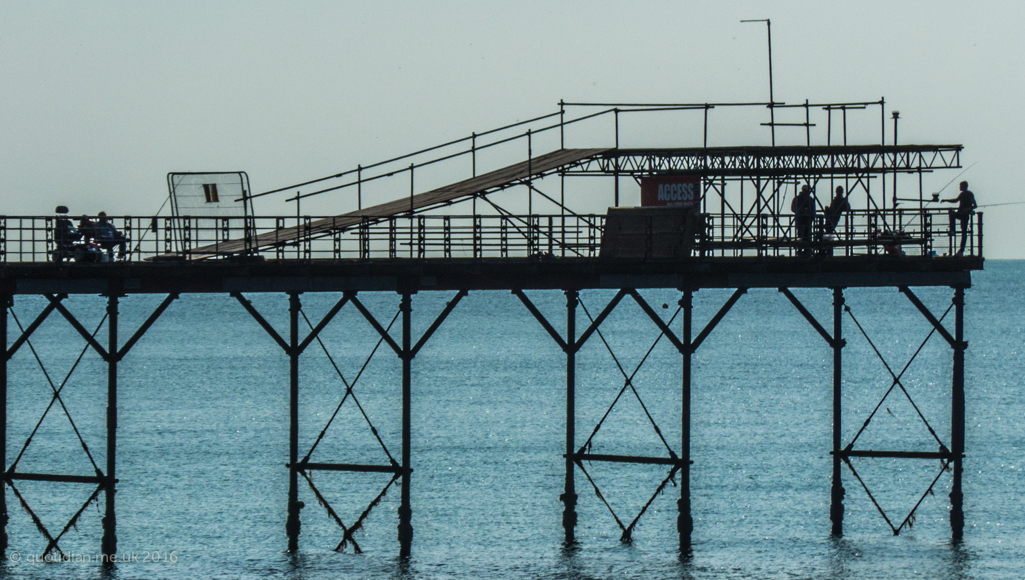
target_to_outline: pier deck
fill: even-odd
[[[195,262],[152,262],[91,264],[17,263],[0,266],[0,295],[55,293],[74,294],[104,294],[114,288],[125,294],[160,293],[291,292],[478,290],[632,288],[840,287],[907,286],[970,286],[970,271],[981,269],[984,261],[977,257],[903,257],[866,255],[851,257],[799,258],[783,257],[718,257],[660,261],[608,260],[597,258],[459,258],[339,260],[244,259]]]

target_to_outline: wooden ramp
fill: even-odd
[[[271,247],[308,237],[318,237],[334,231],[348,229],[359,225],[365,217],[375,219],[410,213],[415,213],[454,202],[480,194],[484,194],[501,189],[522,180],[544,176],[561,168],[610,151],[610,148],[589,148],[585,149],[562,149],[462,181],[433,190],[329,218],[313,221],[310,227],[293,227],[280,229],[257,235],[252,245],[253,249]],[[201,247],[190,250],[191,259],[204,259],[218,256],[242,253],[246,250],[245,241],[240,239]]]

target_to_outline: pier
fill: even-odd
[[[66,216],[0,216],[0,332],[6,337],[0,372],[0,440],[5,484],[0,490],[0,552],[9,550],[6,528],[13,500],[35,518],[16,486],[24,480],[90,486],[94,493],[62,530],[39,529],[47,541],[46,553],[59,553],[60,540],[90,503],[103,500],[101,550],[117,554],[117,460],[118,366],[131,363],[131,350],[182,293],[230,294],[279,347],[289,366],[289,486],[281,494],[288,550],[301,549],[303,480],[341,530],[337,549],[359,549],[357,533],[383,493],[398,486],[398,553],[407,557],[414,549],[415,507],[409,498],[417,459],[410,454],[413,422],[412,370],[417,354],[469,292],[510,291],[565,355],[565,477],[562,522],[566,542],[574,543],[580,489],[593,488],[598,501],[605,501],[586,468],[592,461],[662,465],[666,476],[639,513],[622,518],[607,504],[624,541],[630,541],[640,519],[672,479],[679,487],[677,528],[682,552],[688,549],[694,527],[690,494],[690,403],[693,355],[749,289],[772,289],[793,306],[832,351],[832,410],[832,475],[830,510],[819,523],[840,537],[845,506],[878,510],[895,535],[907,528],[915,513],[886,514],[859,476],[851,458],[933,460],[942,465],[923,499],[946,473],[951,479],[949,528],[955,541],[963,536],[965,302],[972,272],[983,268],[983,215],[934,205],[938,198],[922,182],[932,172],[957,178],[961,145],[897,144],[896,122],[882,101],[845,103],[559,104],[559,111],[356,169],[255,194],[245,172],[168,174],[172,216],[115,216],[112,223],[124,234],[124,248],[84,248],[68,240]],[[951,351],[950,433],[936,433],[923,415],[938,450],[866,449],[843,437],[843,420],[870,422],[872,417],[845,417],[842,408],[843,355],[848,335],[867,332],[844,300],[847,289],[870,287],[896,288],[933,328],[927,338],[945,342]],[[106,462],[91,473],[28,473],[8,453],[7,415],[24,411],[7,405],[8,360],[28,354],[33,332],[47,319],[60,317],[107,364]],[[300,448],[299,428],[320,428],[298,414],[302,357],[343,309],[356,309],[380,336],[378,356],[394,356],[401,367],[401,447],[387,463],[342,463],[312,460],[313,450]],[[587,342],[600,340],[604,320],[624,303],[635,303],[680,357],[681,441],[663,441],[664,455],[590,454],[589,443],[601,426],[577,424],[576,354]],[[390,473],[388,484],[357,518],[335,513],[308,476],[317,471]],[[710,145],[719,113],[767,108],[773,145]],[[621,142],[634,119],[677,119],[698,119],[699,131],[668,148]],[[270,292],[288,296],[288,331],[275,328],[246,296]],[[142,293],[165,298],[137,328],[119,328],[121,304]],[[104,328],[88,329],[63,303],[72,294],[96,295],[95,308],[105,310]],[[667,207],[640,207],[637,191],[660,179],[695,195],[673,198]],[[733,290],[711,320],[694,320],[694,294],[712,288]],[[565,320],[550,320],[533,304],[532,291],[557,290],[565,294]],[[790,289],[828,288],[832,319],[821,320]],[[397,294],[400,306],[391,321],[373,316],[360,299],[367,293]],[[320,320],[310,320],[303,309],[303,294],[332,293],[338,301]],[[920,287],[950,287],[952,300],[946,312],[931,311],[914,291]],[[46,306],[25,323],[13,319],[12,306],[23,295],[45,296]],[[804,222],[791,211],[791,200],[806,184],[815,190],[817,208]],[[675,289],[680,297],[664,316],[639,292],[650,288]],[[416,294],[441,292],[450,297],[441,313],[419,313]],[[253,208],[275,198],[295,205],[293,215],[262,215]],[[590,310],[581,307],[581,291],[614,290],[612,299]],[[305,216],[300,209],[327,197],[337,200],[338,213]],[[849,125],[869,126],[877,141],[849,144]],[[827,210],[837,186],[850,205],[834,217]],[[903,371],[880,358],[893,380],[889,391],[902,390]],[[184,200],[187,189],[207,195],[194,214]],[[412,317],[425,316],[426,331],[414,336]],[[52,404],[61,405],[61,384],[53,383]],[[627,391],[633,375],[617,361]],[[204,202],[224,211],[200,213]],[[865,502],[849,491],[863,486]]]

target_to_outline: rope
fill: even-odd
[[[847,457],[843,458],[844,463],[848,466],[855,477],[861,485],[872,502],[880,513],[895,535],[899,534],[898,529],[894,527],[883,509],[878,503]]]
[[[671,481],[676,485],[673,479],[679,468],[678,466],[673,466],[668,475],[662,482],[627,528],[623,532],[621,539],[622,542],[632,542],[632,532],[640,518],[646,511],[656,498],[657,496],[662,494],[666,485]]]
[[[306,479],[318,502],[321,506],[325,508],[328,514],[342,529],[344,533],[348,533],[348,529],[327,501],[322,495],[312,481],[309,475],[305,471],[301,470],[298,472]],[[358,544],[352,539],[355,554],[363,553]]]
[[[372,509],[377,506],[384,497],[391,486],[400,476],[400,473],[395,473],[388,483],[361,514],[354,524],[344,534],[343,538],[340,543],[336,546],[335,551],[339,552],[343,551],[347,543],[351,542],[355,545],[353,534],[363,527],[363,523],[369,515]]]
[[[915,512],[924,500],[926,496],[933,494],[933,489],[940,476],[946,471],[950,463],[950,460],[945,460],[944,463],[939,472],[932,481],[928,488],[919,499],[908,515],[898,528],[896,532],[899,534],[900,531],[906,524],[910,530],[913,526],[915,521]]]
[[[581,462],[575,461],[576,464],[584,474],[594,489],[596,495],[604,504],[619,526],[625,533],[626,529],[620,520],[604,497],[591,477],[583,466]]]
[[[94,502],[98,497],[99,493],[105,486],[101,483],[81,507],[68,522],[57,536],[48,545],[42,556],[45,559],[48,554],[54,549],[59,549],[57,543],[69,529],[73,527],[77,529],[77,521],[86,508]]]
[[[65,556],[58,546],[56,546],[56,542],[39,518],[30,508],[12,481],[7,481],[8,484],[14,492],[19,501],[21,506],[29,515],[38,531],[48,540],[48,546],[53,545],[63,561]]]

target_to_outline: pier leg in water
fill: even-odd
[[[681,554],[686,554],[690,551],[693,522],[691,514],[690,485],[690,443],[691,369],[693,349],[692,344],[692,309],[693,289],[687,288],[684,292],[679,305],[683,308],[683,343],[684,347],[682,377],[681,420],[680,487],[680,498],[678,502],[678,517],[677,526],[680,539],[680,546]]]
[[[411,294],[405,291],[401,297],[402,327],[402,451],[401,455],[402,467],[401,495],[399,511],[398,538],[400,545],[400,558],[408,558],[411,553],[411,545],[413,537],[413,528],[411,522],[410,482],[411,406],[411,362],[412,358],[411,345]]]
[[[566,434],[565,489],[560,498],[564,505],[564,510],[562,519],[565,532],[565,543],[570,544],[576,541],[574,531],[577,520],[575,508],[577,501],[575,490],[574,472],[575,468],[573,458],[575,451],[575,357],[576,347],[575,324],[575,312],[578,302],[578,292],[574,290],[566,290],[567,306],[566,357],[567,388],[566,395]]]
[[[830,513],[830,519],[832,523],[832,536],[842,536],[843,532],[844,501],[845,491],[842,484],[841,459],[841,444],[842,408],[841,403],[842,355],[842,349],[845,343],[842,337],[842,314],[845,301],[842,288],[833,288],[833,390],[832,479]]]
[[[115,486],[116,478],[115,469],[117,414],[117,393],[118,313],[118,295],[112,292],[108,296],[107,314],[108,334],[108,400],[106,416],[107,437],[105,487],[105,514],[102,520],[103,533],[101,543],[101,550],[104,556],[114,556],[117,551],[115,497]]]
[[[12,304],[12,297],[0,294],[0,306],[3,310],[0,320],[0,337],[2,341],[3,348],[0,354],[0,461],[5,472],[7,468],[6,459],[7,394],[7,345],[8,315],[7,310]],[[5,482],[0,482],[0,560],[6,560],[6,551],[8,544],[8,538],[6,526],[8,521],[8,516],[6,504],[6,486]]]
[[[298,540],[301,529],[300,512],[302,505],[298,498],[298,393],[299,371],[299,353],[298,323],[301,305],[298,293],[292,291],[289,295],[289,315],[290,333],[289,350],[290,374],[289,409],[290,414],[289,427],[289,471],[288,514],[286,524],[286,533],[288,537],[288,552],[294,552],[298,550]]]
[[[964,521],[962,483],[965,425],[964,364],[964,352],[968,345],[964,341],[964,287],[956,287],[953,301],[955,308],[955,337],[952,386],[951,446],[954,457],[952,490],[950,494],[951,505],[950,514],[950,522],[953,541],[960,542],[963,537]]]

